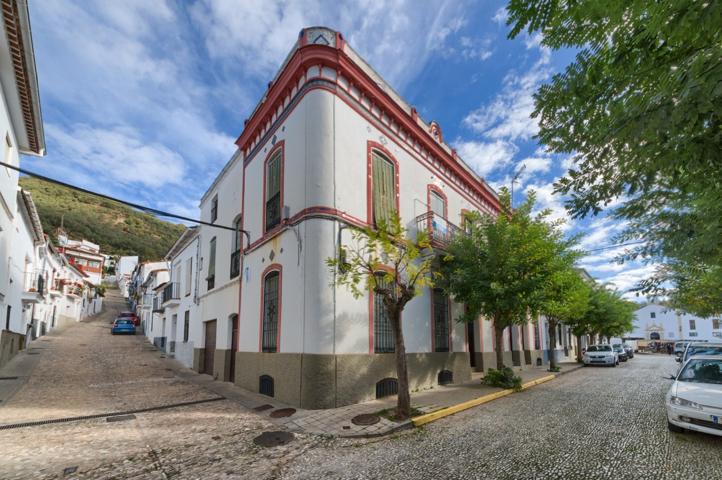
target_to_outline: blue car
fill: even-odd
[[[136,328],[132,319],[126,318],[119,318],[115,320],[111,329],[111,334],[128,334],[135,335],[136,331]]]

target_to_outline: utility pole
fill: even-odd
[[[519,177],[524,171],[527,165],[523,164],[521,166],[514,174],[511,181],[511,208],[513,211],[514,197],[514,184],[518,182],[517,181]]]

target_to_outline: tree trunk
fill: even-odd
[[[504,355],[503,334],[504,328],[500,326],[498,321],[496,318],[494,321],[494,326],[496,358],[496,369],[501,371],[504,367]]]
[[[397,406],[397,410],[396,414],[398,419],[407,419],[410,415],[411,407],[405,346],[401,321],[401,310],[397,309],[393,309],[389,313],[394,332],[396,365],[398,386]]]
[[[557,340],[556,337],[556,333],[557,321],[549,318],[547,318],[547,322],[549,338],[549,360],[550,370],[555,370],[557,366],[555,353]]]
[[[595,344],[596,336],[594,333],[590,333],[589,336],[589,343],[590,345],[594,345]]]
[[[575,338],[577,338],[577,347],[576,358],[578,363],[582,363],[583,361],[582,348],[582,337],[583,336],[579,335]]]

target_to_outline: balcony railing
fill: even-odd
[[[33,270],[25,272],[24,277],[24,291],[27,292],[36,293],[40,295],[44,295],[45,291],[45,278],[42,270]]]
[[[463,231],[457,226],[434,212],[429,212],[419,215],[416,219],[416,224],[418,231],[423,231],[427,232],[432,243],[436,246],[444,247],[448,245],[455,236]]]
[[[231,254],[230,261],[230,278],[232,279],[240,275],[240,249]]]
[[[162,294],[162,303],[166,304],[165,303],[180,299],[180,293],[179,282],[169,282],[164,288]]]
[[[153,311],[156,312],[161,312],[164,310],[163,303],[163,294],[158,294],[160,295],[156,295],[153,299]]]

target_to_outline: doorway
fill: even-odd
[[[476,322],[467,322],[467,330],[468,348],[470,360],[470,366],[476,368],[476,355],[475,338],[474,331],[475,333],[474,324]]]
[[[230,319],[231,327],[231,346],[229,372],[229,381],[235,384],[235,376],[236,354],[238,347],[239,320],[238,315],[233,314]]]
[[[216,347],[216,320],[205,322],[205,334],[204,357],[204,364],[203,373],[213,376],[214,372],[214,359]]]

